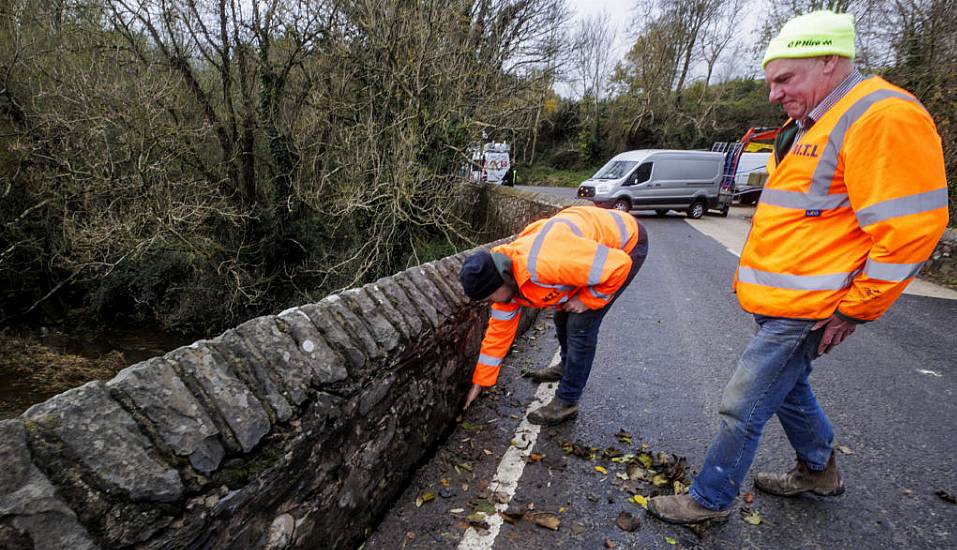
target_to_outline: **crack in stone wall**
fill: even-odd
[[[0,423],[0,549],[185,548],[348,548],[358,546],[403,488],[415,468],[445,434],[462,406],[487,320],[487,304],[470,303],[457,285],[457,273],[468,251],[273,315],[253,319],[212,339],[198,342],[126,368],[110,381],[93,381],[30,408],[18,418]],[[549,216],[571,203],[505,188],[463,186],[464,203],[474,204],[473,221],[487,240],[502,239],[535,219]],[[534,319],[534,313],[523,316],[523,331]]]

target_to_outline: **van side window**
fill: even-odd
[[[640,165],[633,174],[629,185],[636,185],[648,181],[651,175],[653,163],[647,162]]]

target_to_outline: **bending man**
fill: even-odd
[[[798,456],[795,468],[784,474],[757,473],[755,487],[778,496],[793,496],[808,492],[824,496],[842,494],[845,486],[834,458],[834,431],[808,383],[814,359],[838,346],[859,324],[878,319],[896,300],[932,252],[947,223],[947,191],[941,142],[931,117],[912,95],[878,77],[864,78],[853,66],[855,36],[852,15],[821,11],[791,19],[769,46],[763,63],[772,103],[780,103],[790,118],[780,130],[769,167],[770,179],[764,188],[736,274],[735,287],[742,309],[753,314],[759,327],[723,394],[720,425],[688,494],[657,497],[649,502],[649,512],[669,522],[683,523],[726,519],[754,458],[762,430],[771,416],[776,414]]]
[[[525,228],[514,241],[468,256],[461,269],[460,280],[466,294],[473,300],[492,300],[491,315],[465,407],[469,406],[484,388],[495,384],[501,363],[509,350],[518,329],[521,307],[556,308],[555,321],[560,348],[561,363],[554,369],[543,369],[560,381],[556,396],[549,404],[529,414],[529,421],[541,425],[556,424],[577,416],[578,403],[592,367],[600,324],[610,306],[635,276],[647,255],[648,243],[646,233],[634,217],[626,212],[584,206],[568,208],[551,218],[537,221]]]

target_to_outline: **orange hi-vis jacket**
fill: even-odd
[[[536,221],[525,228],[514,241],[492,248],[492,252],[504,254],[512,260],[512,271],[518,290],[509,303],[492,303],[489,323],[473,377],[473,383],[488,387],[495,384],[501,363],[508,352],[517,332],[522,306],[541,308],[559,306],[575,296],[590,309],[600,309],[610,301],[627,278],[632,266],[630,252],[636,246],[639,236],[638,224],[629,213],[588,206],[567,208],[551,218]]]
[[[769,162],[770,178],[763,191],[735,277],[735,287],[741,307],[748,312],[769,316],[816,320],[836,315],[854,321],[876,320],[888,309],[927,260],[946,227],[948,218],[948,194],[941,141],[932,118],[914,96],[876,76],[857,84],[806,131],[805,135],[777,163]]]

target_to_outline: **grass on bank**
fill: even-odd
[[[600,166],[587,168],[567,169],[559,169],[543,164],[537,164],[530,167],[518,167],[518,184],[523,185],[534,185],[568,187],[576,187],[595,173]]]

